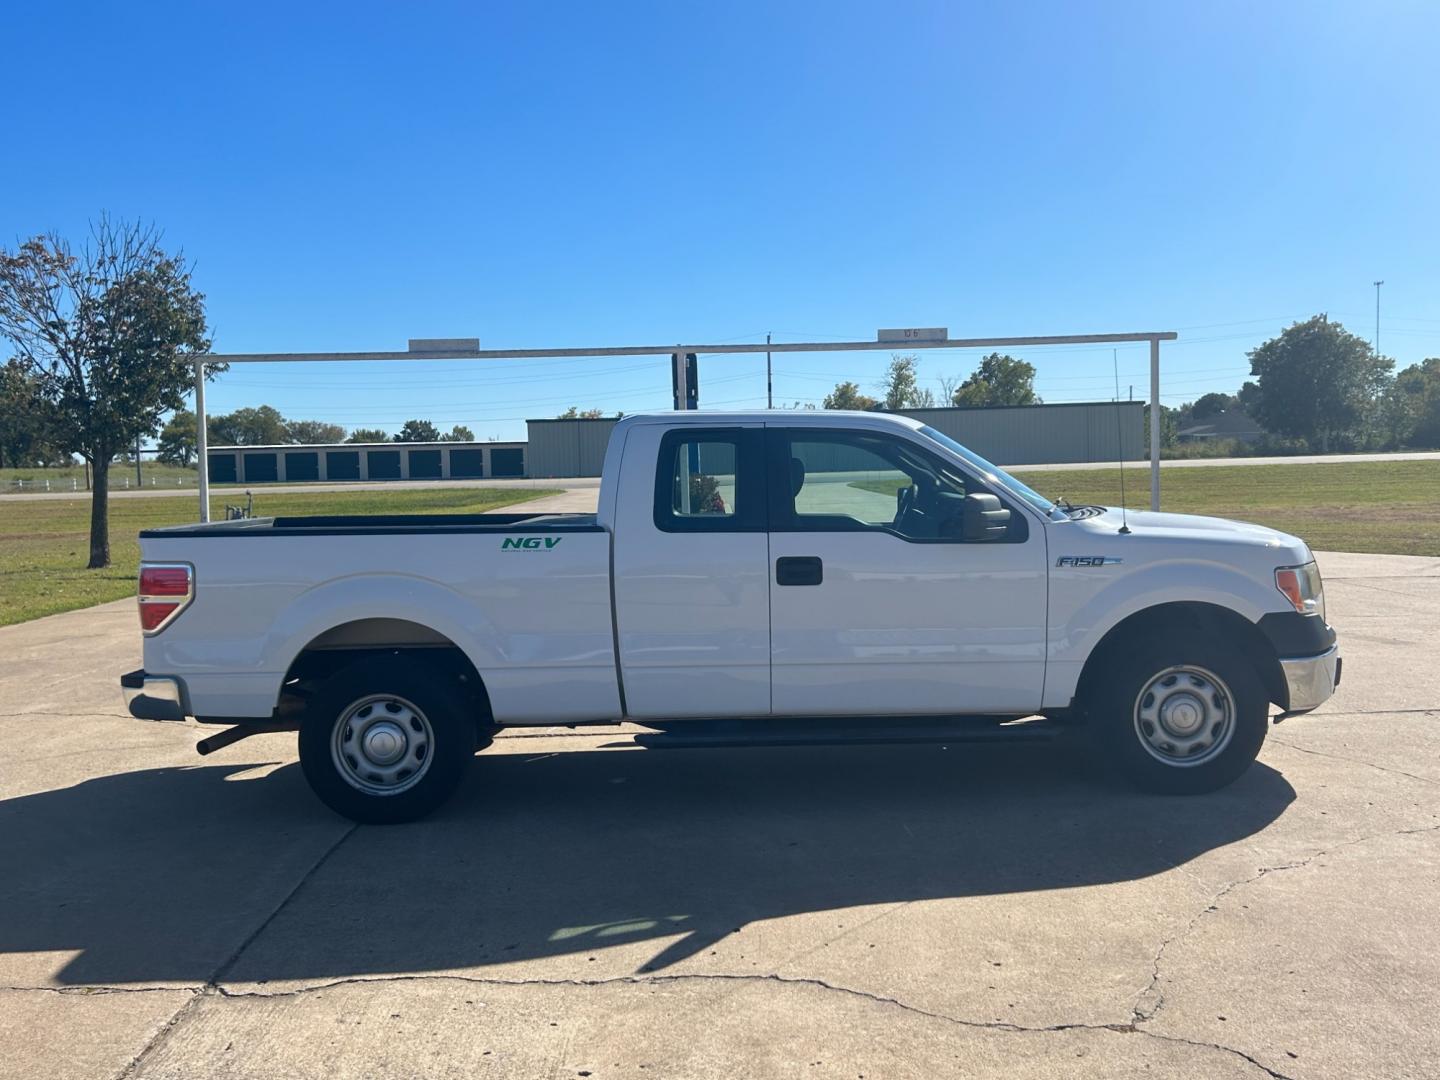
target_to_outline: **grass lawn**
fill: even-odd
[[[186,496],[112,499],[109,506],[112,565],[105,570],[87,571],[90,501],[84,500],[29,499],[0,501],[0,626],[134,595],[139,551],[137,536],[140,529],[195,521],[198,506],[194,492]],[[468,488],[412,491],[319,492],[311,494],[255,494],[255,514],[264,516],[387,513],[475,513],[494,510],[550,494],[555,490]],[[220,491],[212,500],[212,510],[221,514],[228,494]]]
[[[1253,465],[1161,469],[1161,507],[1165,511],[1216,516],[1261,524],[1297,535],[1319,550],[1440,556],[1440,461],[1385,462]],[[1064,497],[1076,504],[1120,505],[1119,470],[1019,471],[1015,477],[1052,500]],[[1127,508],[1149,509],[1149,471],[1146,462],[1125,470]]]

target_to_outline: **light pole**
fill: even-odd
[[[1376,309],[1374,343],[1373,348],[1376,356],[1380,356],[1380,289],[1384,282],[1383,280],[1378,280],[1373,283],[1376,291]]]

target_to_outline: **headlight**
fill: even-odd
[[[1289,601],[1297,612],[1307,615],[1316,614],[1323,620],[1325,616],[1325,606],[1322,579],[1316,563],[1312,561],[1301,566],[1277,568],[1275,572],[1276,587]]]

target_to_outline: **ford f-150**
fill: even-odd
[[[142,531],[139,589],[145,667],[121,678],[133,716],[227,725],[201,751],[260,731],[297,730],[302,769],[320,799],[359,821],[409,821],[441,804],[474,754],[503,726],[635,723],[675,737],[783,734],[794,742],[842,731],[861,741],[909,740],[939,721],[1000,727],[1031,716],[1084,734],[1102,758],[1145,789],[1176,793],[1208,792],[1239,777],[1261,750],[1273,704],[1282,714],[1312,710],[1332,694],[1342,668],[1314,557],[1303,541],[1268,528],[1213,518],[1054,503],[937,430],[895,415],[821,412],[675,413],[627,417],[616,425],[603,466],[597,513],[258,518]]]

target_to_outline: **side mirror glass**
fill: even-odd
[[[998,497],[987,493],[973,493],[965,497],[962,515],[961,537],[968,542],[984,542],[1004,539],[1008,532],[1011,511],[1002,506]]]

